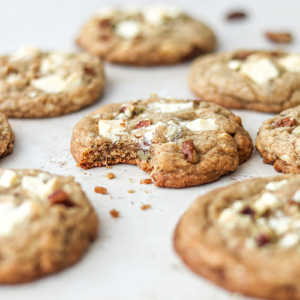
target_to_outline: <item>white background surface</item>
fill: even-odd
[[[254,151],[249,161],[240,166],[236,171],[216,182],[202,186],[177,190],[157,188],[153,185],[140,185],[138,181],[149,176],[136,166],[116,165],[110,170],[99,168],[84,171],[78,168],[69,150],[72,129],[79,120],[103,104],[128,101],[148,97],[153,91],[162,96],[171,95],[180,98],[193,98],[186,82],[190,63],[167,67],[137,68],[105,64],[108,84],[104,94],[96,104],[79,112],[56,118],[36,120],[10,119],[11,124],[16,135],[16,140],[13,154],[0,161],[0,168],[37,168],[63,175],[73,175],[82,186],[98,212],[101,222],[101,228],[99,236],[86,255],[78,264],[58,274],[25,285],[0,287],[0,299],[46,300],[53,299],[148,300],[191,300],[196,299],[211,300],[232,299],[232,295],[194,274],[184,266],[180,259],[174,252],[172,245],[173,230],[180,217],[196,197],[216,188],[249,178],[276,174],[272,166],[263,164],[260,156]],[[218,51],[228,50],[236,48],[251,48],[276,49],[275,45],[267,41],[262,34],[267,30],[287,30],[293,33],[295,41],[283,49],[299,52],[300,38],[299,2],[294,0],[277,1],[273,0],[232,1],[228,0],[201,0],[187,1],[165,1],[178,5],[191,14],[210,25],[217,34],[219,42]],[[0,53],[12,52],[24,44],[35,43],[45,49],[78,50],[74,44],[78,30],[96,8],[106,5],[108,1],[98,0],[53,0],[49,1],[33,0],[0,0]],[[273,115],[269,114],[242,111],[233,111],[242,118],[244,126],[250,133],[253,141],[262,121]],[[250,16],[244,21],[227,22],[224,17],[228,11],[244,9]],[[93,192],[95,185],[107,187],[108,191],[107,197]],[[114,208],[121,212],[120,219],[113,219],[108,212]],[[115,172],[116,178],[110,181],[102,176],[109,171]],[[151,204],[152,208],[145,211],[140,210],[141,204]],[[126,1],[109,1],[109,4],[120,4]],[[131,189],[135,189],[134,195],[126,192]]]

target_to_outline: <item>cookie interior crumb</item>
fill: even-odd
[[[96,193],[105,194],[107,194],[107,189],[103,187],[96,186],[94,190]]]
[[[151,184],[153,182],[152,179],[148,178],[144,179],[143,178],[140,182],[140,184]]]
[[[110,172],[106,174],[106,178],[111,179],[115,178],[115,177],[114,173]]]
[[[151,208],[151,204],[149,204],[141,206],[141,208],[142,210],[146,210]]]
[[[120,215],[119,211],[115,210],[117,209],[112,209],[110,212],[111,216],[114,218],[118,218]]]
[[[127,191],[128,193],[132,194],[136,191],[132,190]]]

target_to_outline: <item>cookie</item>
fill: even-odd
[[[252,152],[253,147],[251,138],[242,126],[241,119],[226,109],[219,106],[201,101],[190,101],[162,98],[152,95],[150,99],[140,100],[122,104],[111,104],[101,107],[80,121],[74,128],[71,144],[71,152],[79,166],[85,169],[111,164],[124,163],[135,164],[145,171],[151,174],[156,186],[177,188],[198,185],[214,181],[223,175],[235,170],[239,165],[248,159]]]
[[[13,151],[13,145],[15,140],[15,136],[13,131],[5,115],[1,113],[0,114],[0,130],[1,134],[0,143],[0,157],[4,157],[7,155],[12,153]]]
[[[108,61],[123,64],[128,64],[144,66],[151,65],[173,64],[190,59],[204,53],[213,51],[216,46],[216,39],[214,34],[210,28],[185,14],[177,8],[170,5],[155,4],[141,7],[127,6],[120,8],[102,8],[81,30],[77,42],[81,46],[90,52],[103,57]]]
[[[72,177],[57,176],[37,170],[7,170],[1,169],[0,175],[0,284],[11,284],[27,282],[61,270],[70,266],[80,259],[93,239],[96,237],[98,228],[98,217],[78,183],[73,182]]]
[[[287,53],[278,51],[250,51],[241,50],[219,54],[208,55],[195,60],[192,65],[189,77],[189,84],[194,93],[202,99],[227,107],[238,109],[246,109],[267,112],[278,112],[296,106],[300,104],[300,55]]]
[[[299,260],[300,238],[299,232],[300,218],[300,176],[294,175],[283,175],[274,177],[249,179],[211,192],[197,199],[181,219],[175,231],[174,238],[175,249],[189,268],[217,284],[231,291],[255,297],[279,300],[292,299],[300,299],[300,265]]]
[[[263,124],[260,128],[256,138],[256,147],[263,158],[263,162],[269,164],[273,164],[276,171],[286,173],[300,174],[300,106],[283,111],[274,117],[263,122]]]
[[[25,46],[13,54],[0,57],[0,112],[5,113],[8,117],[23,118],[34,118],[51,117],[70,113],[78,110],[95,102],[98,98],[104,88],[105,80],[101,61],[98,57],[83,53],[44,52],[33,46]]]

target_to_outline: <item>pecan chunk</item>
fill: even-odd
[[[295,125],[296,124],[296,120],[295,119],[288,116],[289,117],[286,117],[277,121],[275,125],[275,128],[284,127],[291,127]]]
[[[182,145],[181,154],[182,152],[185,156],[186,154],[187,161],[194,164],[198,163],[200,159],[198,154],[197,153],[195,149],[194,144],[192,140],[187,140],[183,142]]]
[[[57,204],[63,205],[67,207],[71,207],[74,206],[74,203],[70,200],[68,195],[65,191],[61,190],[58,190],[52,193],[52,194],[48,196],[48,199],[50,203],[50,205],[59,205]]]
[[[226,18],[228,19],[226,20],[231,20],[242,19],[246,18],[246,14],[242,11],[235,11],[237,12],[232,12],[228,14]]]
[[[271,41],[275,43],[291,43],[292,41],[292,35],[289,33],[285,32],[279,33],[281,32],[266,32],[265,34],[266,38],[267,38]]]
[[[136,126],[136,129],[140,129],[141,128],[150,126],[151,124],[150,120],[142,120],[144,121],[140,121]]]

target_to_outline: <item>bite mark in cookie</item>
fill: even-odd
[[[71,144],[71,151],[79,166],[88,169],[92,167],[120,163],[127,163],[136,164],[151,175],[157,186],[166,187],[182,187],[196,185],[216,180],[221,176],[233,170],[240,164],[248,159],[253,149],[251,138],[243,128],[240,119],[227,110],[218,106],[201,101],[169,100],[152,95],[150,99],[135,101],[123,104],[111,104],[98,109],[79,122],[74,129]]]

